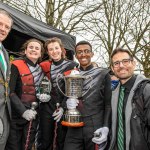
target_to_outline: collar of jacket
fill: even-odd
[[[88,66],[87,66],[84,70],[82,66],[80,66],[80,70],[83,71],[87,71],[93,68],[93,65],[91,64]]]
[[[60,60],[56,62],[52,60],[53,64],[57,66],[58,65],[59,65],[65,60],[63,59]]]
[[[26,57],[24,59],[26,63],[33,67],[37,67],[35,66],[39,63],[35,63],[35,65],[31,60]]]

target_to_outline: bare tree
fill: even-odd
[[[27,14],[44,22],[45,22],[50,25],[68,33],[76,33],[81,30],[83,30],[83,28],[79,25],[84,19],[89,14],[94,12],[100,8],[101,6],[101,4],[96,2],[93,2],[93,0],[68,0],[20,0],[22,1],[14,0],[5,0],[5,3],[12,6],[17,9]]]
[[[129,7],[127,10],[128,5],[127,7],[124,1],[116,0],[109,1],[105,0],[102,0],[102,4],[103,4],[101,9],[96,12],[98,13],[92,14],[83,22],[86,27],[89,30],[86,30],[94,36],[95,45],[97,45],[101,51],[105,51],[104,52],[103,54],[107,53],[107,57],[103,55],[104,59],[105,57],[106,59],[107,64],[109,64],[109,60],[112,50],[116,47],[120,47],[118,46],[122,45],[123,37],[124,37],[129,25],[130,20],[132,19],[131,16]]]
[[[132,14],[134,14],[134,18],[130,24],[127,34],[129,35],[128,38],[124,37],[124,40],[125,44],[128,48],[133,54],[136,59],[142,66],[142,70],[146,76],[150,78],[150,65],[149,67],[150,61],[150,2],[146,0],[142,0],[144,1],[137,1],[133,7],[132,8]],[[139,7],[136,7],[137,6]]]
[[[101,58],[103,58],[108,65],[109,67],[109,59],[113,49],[117,47],[127,47],[133,54],[138,61],[142,66],[144,74],[148,77],[150,73],[149,60],[149,53],[148,48],[149,50],[150,28],[150,2],[147,0],[142,0],[136,1],[138,0],[126,1],[126,2],[122,0],[113,0],[111,1],[103,0],[102,3],[101,9],[89,15],[83,23],[86,27],[88,32],[93,36],[94,45],[96,45],[97,52],[101,53]]]
[[[99,53],[99,55],[104,62],[109,66],[110,62],[109,63],[111,53],[114,48],[119,47],[127,47],[133,54],[137,60],[142,66],[143,71],[146,76],[149,77],[150,71],[149,61],[150,23],[150,0],[125,0],[101,0],[97,1],[89,0],[31,0],[2,0],[6,3],[27,14],[44,22],[68,33],[75,35],[79,35],[92,42],[94,46],[95,52]]]

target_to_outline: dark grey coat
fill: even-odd
[[[126,107],[125,112],[125,119],[126,143],[126,150],[139,150],[144,149],[142,150],[147,150],[149,149],[147,145],[148,144],[150,143],[149,141],[149,137],[146,139],[143,138],[141,123],[138,123],[139,117],[136,118],[138,119],[135,119],[134,114],[134,108],[132,102],[133,98],[134,98],[135,94],[134,92],[137,87],[142,81],[146,80],[146,78],[142,75],[138,75],[131,90],[128,98]],[[116,145],[116,137],[117,119],[117,106],[119,93],[120,85],[118,85],[118,87],[113,91],[112,96],[112,135],[111,142],[109,150],[117,150]],[[150,96],[149,92],[150,86],[149,84],[147,84],[143,91],[144,99],[144,108],[149,110],[150,106],[149,100]],[[147,112],[148,115],[145,114],[146,119],[147,117],[148,123],[150,120],[150,116]],[[149,127],[145,127],[148,129],[149,131]],[[137,126],[138,128],[135,127]]]
[[[4,55],[6,61],[7,67],[6,76],[4,73],[1,68],[2,68],[1,62],[0,65],[0,150],[4,150],[8,136],[9,132],[9,127],[11,115],[11,111],[9,95],[9,88],[8,84],[9,86],[10,72],[10,66],[8,54],[6,50],[5,50],[3,46],[2,47],[2,51]]]

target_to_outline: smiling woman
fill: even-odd
[[[31,60],[34,64],[41,58],[42,58],[42,57],[44,53],[43,43],[40,41],[36,39],[31,39],[27,41],[23,44],[22,49],[23,50],[26,57]]]
[[[35,137],[38,120],[38,117],[36,117],[38,110],[38,108],[34,109],[36,108],[30,107],[37,102],[38,102],[36,95],[37,94],[39,85],[43,77],[42,69],[41,68],[38,63],[38,61],[41,57],[44,49],[43,46],[42,42],[36,39],[30,39],[24,43],[23,48],[25,54],[25,58],[20,58],[12,62],[11,70],[10,83],[10,96],[12,107],[12,118],[10,132],[9,138],[6,146],[6,150],[21,150],[19,149],[31,150],[33,142],[35,141]]]
[[[47,76],[51,80],[52,88],[50,92],[51,99],[49,102],[45,103],[44,102],[40,103],[40,123],[39,127],[41,135],[42,136],[38,136],[39,141],[38,148],[38,149],[47,150],[51,147],[54,149],[61,150],[63,149],[64,142],[67,128],[62,126],[61,124],[62,116],[64,111],[66,99],[59,90],[58,86],[57,85],[57,80],[58,74],[59,74],[63,75],[68,73],[77,66],[77,63],[73,61],[66,59],[66,51],[62,43],[61,39],[60,39],[56,37],[52,37],[54,38],[49,38],[45,43],[45,49],[49,56],[50,60],[40,63],[40,66],[41,64],[43,70]],[[65,84],[63,80],[61,80],[63,79],[59,80],[60,87],[64,92],[65,90]],[[59,103],[59,109],[57,104],[57,103]]]

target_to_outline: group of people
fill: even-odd
[[[86,41],[81,41],[76,44],[75,49],[75,55],[79,63],[79,64],[66,58],[66,52],[60,39],[55,37],[47,40],[44,44],[38,39],[30,39],[23,44],[24,57],[15,60],[9,65],[9,57],[2,43],[10,32],[13,22],[13,21],[9,13],[2,9],[0,9],[0,92],[0,150],[31,150],[36,138],[36,144],[37,150],[122,150],[150,150],[150,81],[142,75],[135,75],[134,70],[136,66],[136,63],[132,55],[127,49],[117,48],[111,53],[111,69],[118,80],[116,85],[112,87],[109,69],[104,69],[94,66],[91,61],[94,54],[92,50],[92,45]],[[92,78],[86,79],[83,84],[83,91],[84,95],[78,99],[74,99],[70,100],[60,92],[60,88],[65,92],[65,84],[63,79],[59,80],[59,88],[57,82],[57,75],[60,74],[64,76],[74,69],[78,70],[82,76],[91,76]],[[77,107],[81,114],[85,126],[77,127],[66,127],[61,125],[62,117],[66,109],[73,109]],[[51,87],[48,95],[39,94],[39,90],[44,77],[47,77]],[[39,63],[45,51],[45,49],[49,57],[49,60]]]

